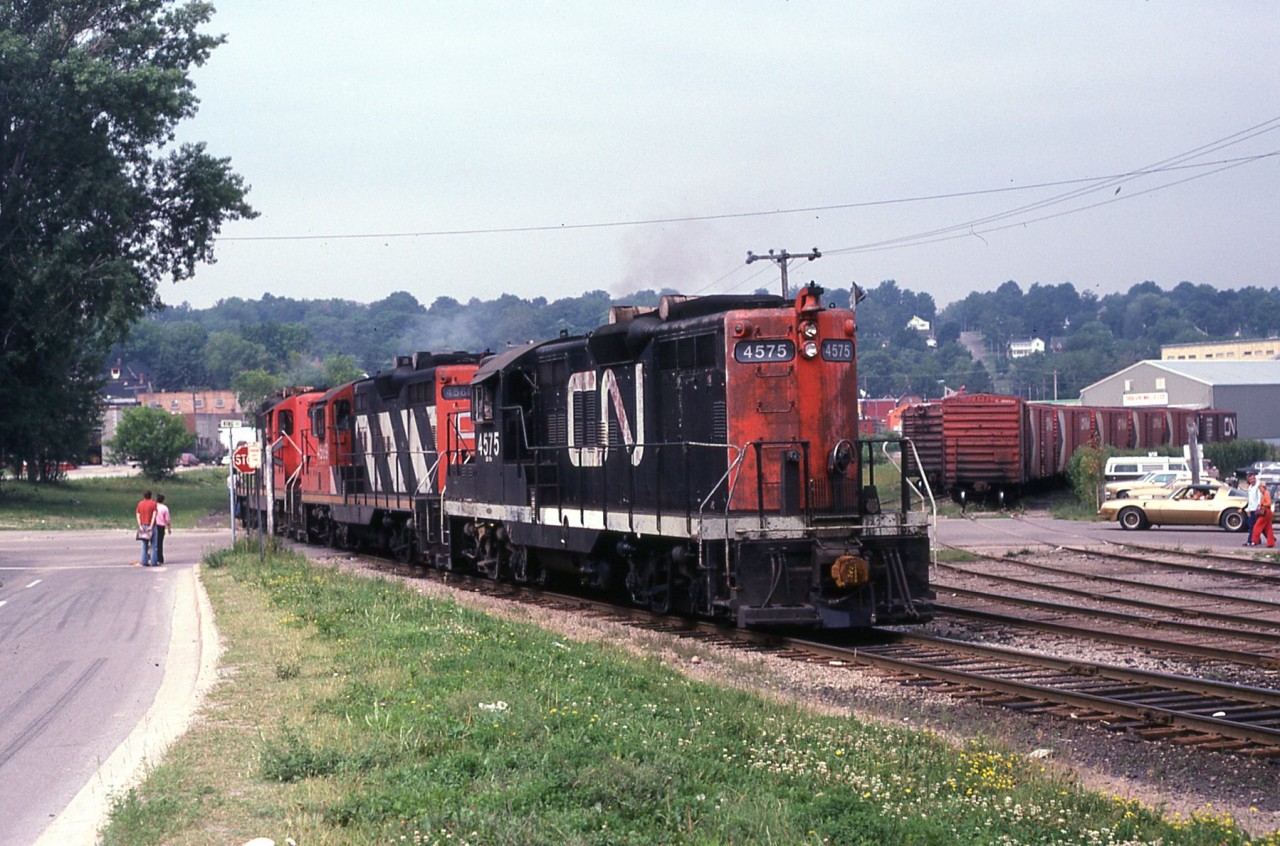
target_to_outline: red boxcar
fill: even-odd
[[[922,403],[909,406],[902,414],[902,436],[912,441],[914,452],[907,450],[904,456],[906,474],[911,477],[921,476],[927,479],[934,493],[938,495],[943,489],[943,406],[936,403]]]
[[[977,394],[947,398],[940,405],[943,461],[942,480],[943,490],[1016,494],[1026,486],[1063,476],[1076,449],[1088,446],[1106,446],[1127,450],[1186,445],[1189,438],[1189,424],[1198,423],[1201,443],[1235,439],[1235,413],[1160,407],[1140,408],[1091,407],[1029,402],[1013,396]],[[929,426],[938,426],[929,412],[914,410],[904,417],[904,433],[925,444],[930,438]],[[921,463],[927,473],[931,468],[922,453]]]
[[[972,394],[951,397],[943,400],[944,484],[948,487],[971,488],[980,492],[990,489],[1003,489],[1021,486],[1025,480],[1024,457],[1024,423],[1025,403],[1021,398],[989,394]]]

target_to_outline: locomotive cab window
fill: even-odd
[[[350,430],[352,427],[352,412],[350,400],[342,399],[334,403],[334,428],[340,430]]]
[[[495,407],[496,379],[491,379],[472,387],[472,412],[474,423],[492,423],[494,419]]]
[[[326,405],[322,403],[318,403],[310,409],[309,413],[311,424],[312,435],[320,442],[324,442],[326,433],[325,417]]]
[[[293,415],[291,411],[283,410],[277,414],[277,426],[280,433],[286,435],[292,435],[294,431],[294,426]]]

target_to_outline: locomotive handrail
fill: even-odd
[[[746,456],[745,448],[732,445],[725,445],[728,449],[737,453],[737,458],[733,459],[725,473],[699,505],[700,514],[721,484],[731,477],[733,478],[726,491],[725,511],[727,515],[732,497],[735,491],[742,465]]]
[[[517,412],[520,424],[521,440],[525,449],[532,452],[533,447],[529,439],[527,425],[524,412],[524,407],[519,405],[507,405],[499,407],[505,413],[513,411]]]
[[[433,479],[438,477],[438,470],[442,456],[440,453],[435,453],[436,459],[420,480],[413,493],[415,495],[421,492],[424,484],[429,482]],[[429,451],[424,449],[423,454],[429,454]]]
[[[882,451],[888,461],[900,474],[903,480],[922,501],[927,500],[936,520],[936,501],[926,474],[920,473],[920,479],[924,487],[924,492],[921,492],[908,476],[904,468],[894,461],[888,449],[891,440],[882,440]],[[903,438],[898,440],[900,445],[905,444],[909,445],[917,467],[920,467],[920,459],[913,439]]]
[[[937,505],[926,474],[921,472],[920,479],[928,496],[930,507],[930,520],[931,536],[936,538],[937,528]],[[903,438],[900,442],[900,450],[903,444],[910,447],[916,468],[921,468],[920,459],[913,439]],[[936,564],[937,545],[931,542],[929,548],[932,559],[932,563]],[[899,467],[904,484],[910,484],[906,475]],[[885,441],[884,451],[888,459],[887,449],[888,441]]]
[[[745,448],[729,444],[718,445],[706,444],[692,444],[700,446],[723,446],[732,451],[736,451],[737,457],[731,461],[725,472],[715,484],[701,502],[698,509],[698,519],[700,524],[704,520],[703,513],[711,499],[723,484],[732,479],[726,488],[725,511],[725,519],[728,520],[729,508],[741,468],[747,454]]]
[[[768,532],[773,514],[810,524],[821,515],[855,517],[858,501],[857,480],[847,476],[809,479],[813,445],[807,441],[773,440],[735,444],[694,441],[635,444],[612,443],[592,444],[590,463],[577,464],[564,457],[581,445],[543,444],[529,446],[521,459],[509,463],[524,478],[494,476],[506,492],[493,494],[513,503],[528,495],[537,507],[534,519],[585,526],[595,519],[630,532],[639,531],[642,513],[658,527],[672,519],[680,521],[688,532],[705,534],[712,521],[728,530],[730,522],[749,517],[758,523],[758,531]],[[696,484],[688,471],[700,463],[691,459],[695,451],[711,451],[724,455],[725,469],[706,486]],[[657,461],[658,489],[640,491],[638,469],[627,457],[643,446]],[[794,453],[785,493],[775,490],[780,482],[771,475],[769,457],[775,450]],[[742,503],[743,474],[755,447],[762,462],[755,471],[757,490]],[[618,496],[593,503],[586,493],[597,489],[617,491]],[[452,450],[438,461],[454,461]],[[512,430],[512,444],[523,434]],[[718,496],[726,498],[713,511]],[[506,488],[518,483],[520,490]]]

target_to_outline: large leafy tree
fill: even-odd
[[[255,216],[245,200],[247,188],[226,159],[212,157],[201,144],[173,145],[176,124],[196,113],[197,101],[188,71],[204,62],[223,38],[198,32],[214,12],[209,3],[165,0],[6,0],[0,3],[0,410],[0,449],[14,459],[38,458],[60,445],[49,441],[61,415],[82,413],[98,389],[97,375],[110,347],[148,310],[159,308],[158,283],[190,277],[198,263],[211,261],[214,239],[225,220]]]

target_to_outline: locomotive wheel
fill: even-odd
[[[1119,512],[1118,521],[1123,529],[1129,530],[1146,529],[1149,525],[1147,519],[1142,511],[1135,507],[1127,507]]]
[[[1230,532],[1244,531],[1246,523],[1244,514],[1238,509],[1230,509],[1223,513],[1220,519],[1220,524],[1223,529]]]
[[[392,532],[390,540],[391,550],[396,561],[401,564],[408,564],[413,559],[414,545],[413,532],[407,527],[403,527]]]
[[[657,556],[654,564],[650,589],[649,607],[651,611],[661,614],[666,614],[671,612],[673,587],[672,585],[673,565],[668,555]]]
[[[514,546],[509,555],[507,565],[514,581],[521,583],[534,583],[543,586],[546,582],[546,573],[530,555],[527,546]]]

